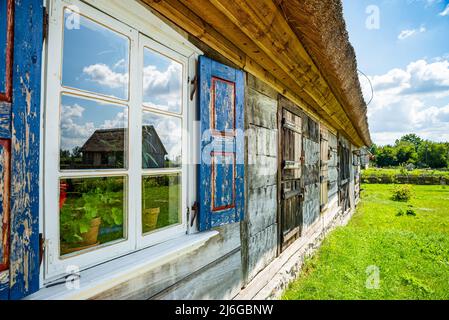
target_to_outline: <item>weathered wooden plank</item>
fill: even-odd
[[[40,115],[41,66],[43,35],[43,5],[41,0],[22,0],[15,2],[14,54],[13,75],[11,161],[11,210],[10,214],[11,228],[10,284],[11,286],[10,299],[19,299],[38,290],[39,286],[39,167]]]
[[[249,237],[248,246],[248,280],[251,280],[272,261],[276,258],[277,248],[277,224],[273,224],[259,232]]]
[[[247,86],[252,89],[259,93],[260,93],[276,101],[278,100],[278,92],[268,85],[256,77],[251,74],[248,73],[247,78]]]
[[[167,289],[152,299],[175,300],[215,300],[220,299],[229,300],[236,296],[242,287],[242,275],[241,252],[238,250],[225,259],[219,261],[188,278],[178,284]]]
[[[277,100],[268,97],[258,92],[253,89],[249,88],[247,91],[247,103],[246,109],[247,119],[248,123],[253,124],[257,126],[262,127],[273,130],[277,130]]]
[[[0,272],[9,269],[9,240],[10,234],[9,230],[10,208],[10,140],[6,140],[0,139],[0,206],[1,210],[0,215]]]
[[[278,153],[278,148],[277,144],[278,134],[276,130],[269,129],[253,125],[249,125],[246,135],[248,139],[248,151],[252,156],[257,155],[272,157],[277,157]]]
[[[3,0],[0,4],[0,101],[9,102],[11,101],[12,87],[12,62],[14,15],[14,0]]]
[[[276,223],[277,207],[277,186],[275,185],[249,190],[248,200],[247,217],[248,235],[250,236],[258,233]]]
[[[0,272],[0,301],[3,300],[8,300],[9,298],[9,271],[2,271],[4,272]]]
[[[277,181],[277,158],[261,155],[254,155],[248,153],[248,164],[247,168],[248,172],[248,189],[256,189],[268,186],[275,185]]]
[[[320,147],[319,143],[314,142],[308,139],[304,139],[304,151],[305,155],[304,174],[304,184],[306,185],[310,184],[319,183],[319,175],[320,169],[319,165],[320,157]]]
[[[305,188],[305,193],[303,207],[303,223],[304,229],[311,225],[319,218],[320,214],[320,186],[318,182],[314,184],[307,185],[303,188]]]
[[[1,102],[0,100],[0,139],[10,139],[11,135],[11,104],[8,102]]]
[[[95,300],[112,299],[124,299],[137,300],[148,299],[162,292],[169,287],[174,285],[181,281],[187,277],[235,250],[239,249],[241,245],[240,236],[240,226],[237,222],[236,224],[227,225],[214,229],[219,231],[219,235],[212,238],[199,248],[184,255],[179,256],[171,261],[117,285],[91,298]]]

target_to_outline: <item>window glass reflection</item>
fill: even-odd
[[[128,117],[127,108],[120,106],[66,95],[62,95],[61,101],[60,118],[60,168],[64,170],[73,169],[117,169],[126,167],[126,145]]]
[[[64,27],[63,61],[62,76],[62,84],[65,86],[114,97],[126,100],[128,99],[129,75],[129,39],[126,37],[99,24],[88,18],[66,9],[64,15],[65,20]]]
[[[181,154],[182,144],[182,134],[181,119],[171,116],[159,115],[149,112],[143,112],[142,139],[142,161],[144,169],[155,168],[164,168],[177,167],[181,166],[182,160]]]
[[[101,178],[84,178],[60,179],[59,205],[60,213],[59,219],[60,229],[60,254],[64,255],[84,250],[121,239],[125,238],[124,227],[124,223],[126,220],[124,216],[125,200],[125,177],[105,177]]]
[[[180,223],[180,210],[181,188],[181,178],[179,174],[174,175],[154,176],[142,177],[142,231],[144,234],[161,228]]]
[[[182,98],[182,65],[175,61],[152,50],[145,48],[144,51],[143,89],[143,102],[146,106],[166,111],[179,113],[181,112]]]

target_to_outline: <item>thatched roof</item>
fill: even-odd
[[[268,84],[278,92],[300,107],[314,119],[344,135],[356,146],[370,145],[371,141],[367,123],[366,108],[360,88],[354,51],[349,42],[342,13],[341,0],[174,0],[141,0],[152,8],[161,17],[185,31],[188,38],[208,54],[217,53],[235,66],[244,70]]]
[[[113,129],[99,129],[94,132],[80,149],[81,152],[123,152],[125,148],[125,128],[115,128]]]
[[[353,47],[350,43],[343,15],[343,9],[341,0],[278,0],[278,5],[284,14],[288,22],[303,44],[330,85],[367,146],[372,145],[368,126],[367,109],[359,82],[356,55]]]
[[[98,129],[93,133],[80,149],[81,152],[97,152],[101,153],[114,152],[123,152],[125,149],[125,128],[113,128],[111,129]],[[147,144],[150,143],[152,148],[160,153],[165,155],[168,154],[162,141],[156,131],[153,125],[145,125],[142,127],[143,133],[143,138]]]

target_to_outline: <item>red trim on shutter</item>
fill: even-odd
[[[211,186],[212,190],[211,197],[211,202],[212,210],[213,212],[225,210],[233,208],[235,208],[236,190],[235,182],[236,176],[236,157],[234,152],[211,152],[211,159],[212,181]],[[215,207],[215,201],[214,203],[215,195],[215,188],[216,186],[215,181],[216,179],[214,155],[231,156],[232,154],[234,163],[233,166],[233,177],[232,184],[233,192],[232,203],[228,205],[223,206]]]
[[[3,271],[9,269],[9,253],[10,249],[9,245],[10,231],[10,217],[9,219],[10,211],[10,145],[10,140],[1,139],[0,144],[3,149],[3,161],[2,170],[1,174],[4,176],[0,178],[3,182],[3,190],[0,190],[2,194],[2,199],[3,221],[1,222],[2,232],[3,237],[1,241],[3,248],[3,256],[0,261],[0,271]]]
[[[13,53],[14,27],[14,0],[7,0],[7,33],[6,56],[6,61],[5,84],[5,92],[0,94],[0,101],[12,102],[12,75]]]

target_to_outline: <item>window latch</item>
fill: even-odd
[[[193,213],[191,218],[190,225],[192,227],[196,218],[198,211],[198,203],[199,202],[195,201],[191,208],[191,210],[195,213]]]
[[[197,75],[195,75],[195,76],[190,82],[191,85],[193,85],[193,89],[191,91],[190,96],[190,100],[192,101],[194,97],[195,93],[197,89]]]
[[[45,248],[46,242],[44,238],[42,233],[40,233],[39,236],[39,265],[42,265],[43,257],[45,252]]]

